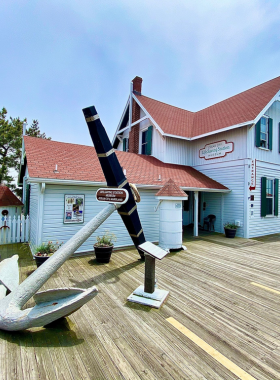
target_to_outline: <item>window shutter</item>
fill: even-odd
[[[27,184],[26,187],[26,194],[25,199],[24,210],[24,214],[26,217],[29,213],[30,199],[30,184]]]
[[[277,216],[278,216],[279,199],[279,179],[275,179],[274,182],[274,215]]]
[[[123,141],[123,150],[125,153],[126,149],[126,140],[128,139],[124,138]]]
[[[146,155],[151,155],[152,147],[152,137],[153,127],[151,126],[150,125],[147,131],[147,142],[146,151]]]
[[[280,152],[280,122],[279,124],[279,154]]]
[[[268,146],[269,150],[272,150],[273,140],[273,119],[269,118],[268,121],[268,135],[269,141]]]
[[[261,180],[261,217],[267,216],[266,215],[266,183],[267,179],[266,177],[262,177]]]
[[[260,139],[260,130],[261,120],[260,120],[256,123],[255,128],[255,133],[256,147],[260,147],[261,146]]]

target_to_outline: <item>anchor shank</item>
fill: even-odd
[[[83,227],[71,238],[63,245],[43,264],[36,270],[21,284],[11,293],[5,298],[10,298],[10,302],[15,306],[21,308],[44,284],[59,268],[92,234],[115,210],[121,206],[117,204],[109,204]]]

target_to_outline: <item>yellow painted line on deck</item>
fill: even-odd
[[[166,319],[172,325],[181,332],[202,349],[231,372],[237,376],[238,376],[240,380],[258,380],[253,377],[224,356],[188,329],[172,317]]]
[[[280,291],[278,291],[276,290],[265,286],[254,282],[251,282],[252,285],[256,286],[271,292],[278,294],[280,294]]]

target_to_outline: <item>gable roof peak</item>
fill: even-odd
[[[16,196],[8,187],[4,185],[0,185],[0,207],[7,206],[23,206],[23,204]]]
[[[231,128],[235,128],[254,123],[260,114],[269,106],[280,89],[280,76],[275,78],[228,98],[196,112],[188,111],[153,99],[142,95],[135,95],[142,106],[148,113],[160,128],[163,133],[168,136],[189,139],[199,138],[207,135],[221,132]]]

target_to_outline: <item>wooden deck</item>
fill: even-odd
[[[44,288],[65,286],[86,287],[97,285],[99,294],[79,310],[66,319],[58,321],[47,328],[36,328],[26,331],[13,333],[0,331],[0,380],[47,379],[53,380],[108,379],[237,379],[280,380],[280,235],[254,240],[236,238],[227,239],[221,235],[204,233],[200,238],[185,237],[185,244],[189,250],[169,254],[164,260],[157,262],[156,275],[159,287],[171,292],[162,308],[158,310],[126,302],[126,297],[143,282],[144,264],[138,260],[138,254],[134,249],[114,252],[110,264],[97,264],[92,256],[69,259],[48,282]],[[2,258],[18,252],[20,256],[21,282],[36,268],[29,254],[19,250],[20,245],[0,246]],[[170,317],[200,339],[192,339],[170,323]],[[235,375],[229,361],[244,372],[242,376]]]

